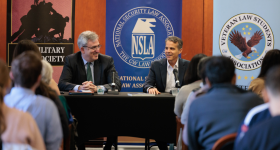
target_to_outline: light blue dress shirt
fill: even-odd
[[[32,115],[36,122],[38,126],[45,143],[46,147],[47,150],[58,150],[60,146],[63,137],[62,128],[59,116],[58,110],[53,101],[48,98],[44,97],[40,95],[35,95],[35,94],[32,90],[24,88],[18,87],[14,87],[10,90],[12,91],[4,97],[4,101],[7,106],[18,109],[25,112],[29,112]]]

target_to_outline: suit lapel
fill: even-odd
[[[179,71],[179,76],[180,83],[181,87],[183,83],[184,74],[186,70],[185,65],[182,60],[180,57],[178,62],[179,64],[178,63],[179,67],[178,69]]]
[[[162,78],[162,82],[165,90],[166,87],[166,82],[167,68],[167,60],[166,59],[162,59],[161,62],[160,70]]]
[[[98,58],[95,62],[94,60],[94,84],[96,85],[100,85],[101,83],[102,69],[101,71],[102,67],[100,65],[100,58]],[[98,56],[100,57],[100,55]]]
[[[87,81],[87,77],[85,69],[85,67],[82,57],[81,52],[79,52],[80,54],[78,55],[81,55],[77,57],[79,58],[78,61],[78,69],[76,69],[80,71],[79,75],[80,73],[81,77],[81,79],[80,77],[81,83],[85,81]]]

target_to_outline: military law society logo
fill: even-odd
[[[162,59],[160,58],[165,58],[164,47],[164,41],[166,37],[174,35],[174,31],[171,23],[167,17],[163,13],[156,9],[149,7],[136,7],[124,13],[119,19],[116,24],[114,28],[113,35],[113,44],[116,51],[120,58],[125,62],[131,66],[139,68],[149,68],[152,61]],[[155,49],[157,45],[157,50]]]
[[[220,51],[223,56],[230,57],[233,61],[237,69],[244,70],[253,70],[261,67],[262,61],[266,53],[274,48],[274,38],[273,33],[268,23],[264,19],[259,16],[255,14],[247,13],[243,13],[235,16],[228,20],[223,27],[220,33],[219,42]]]

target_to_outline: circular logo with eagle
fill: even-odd
[[[268,23],[264,19],[259,16],[255,14],[247,13],[242,13],[244,14],[239,14],[233,17],[227,21],[220,32],[219,43],[221,54],[232,59],[234,63],[236,68],[242,70],[253,70],[261,67],[262,61],[266,53],[274,48],[274,38],[273,33]]]

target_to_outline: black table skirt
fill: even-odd
[[[155,96],[127,96],[127,92],[122,92],[118,95],[110,95],[106,94],[102,95],[81,95],[69,95],[66,91],[64,95],[66,98],[67,102],[71,109],[72,113],[78,120],[78,136],[84,140],[88,140],[99,137],[116,136],[130,136],[144,138],[155,139],[168,142],[169,143],[176,143],[176,120],[174,112],[174,105],[175,97],[169,94],[165,93]]]

